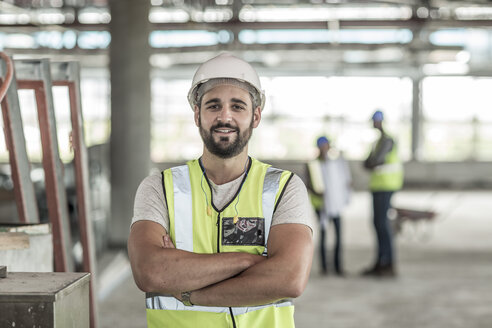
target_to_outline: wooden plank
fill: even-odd
[[[0,250],[24,249],[29,248],[30,243],[29,242],[29,238],[28,234],[21,232],[0,232]]]
[[[47,234],[51,233],[51,231],[50,224],[46,223],[42,223],[44,224],[28,224],[24,225],[10,224],[0,224],[0,232],[24,232],[31,235],[32,234]]]

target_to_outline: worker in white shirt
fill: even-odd
[[[341,254],[342,250],[341,243],[341,221],[340,214],[349,201],[351,192],[351,175],[347,163],[340,152],[330,146],[330,142],[327,137],[323,136],[317,139],[317,144],[319,151],[319,156],[308,164],[309,181],[308,188],[310,192],[311,201],[318,215],[320,223],[320,250],[322,274],[328,274],[328,268],[326,250],[326,236],[330,220],[333,223],[335,230],[335,235],[334,256],[333,261],[335,273],[340,276],[344,274]]]

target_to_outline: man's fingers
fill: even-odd
[[[169,243],[169,239],[168,235],[164,235],[163,238],[164,248],[170,248],[169,244],[170,242]]]
[[[166,248],[175,248],[175,247],[170,238],[169,235],[164,235],[163,238],[163,247]]]

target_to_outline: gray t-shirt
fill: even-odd
[[[148,220],[156,222],[163,226],[166,231],[169,231],[169,219],[167,207],[164,196],[161,174],[151,174],[143,180],[137,190],[134,205],[134,214],[132,220],[132,224],[141,220]],[[283,195],[272,218],[272,226],[279,224],[291,223],[295,223],[307,225],[313,232],[313,210],[310,204],[306,188],[301,179],[295,174],[285,188]],[[233,181],[221,185],[217,185],[210,181],[212,187],[213,199],[216,208],[221,208],[228,203],[235,194],[240,185],[245,173]]]

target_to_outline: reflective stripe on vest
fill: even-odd
[[[175,206],[175,215],[181,219],[176,221],[175,220],[176,242],[176,248],[187,251],[193,252],[192,213],[192,197],[191,186],[189,176],[189,169],[187,165],[172,168],[174,199],[175,204],[179,204],[179,206]]]
[[[262,205],[265,222],[265,248],[267,245],[267,243],[272,220],[275,203],[276,194],[277,194],[279,187],[280,178],[283,171],[272,167],[268,167],[265,177],[263,188],[262,201]],[[266,254],[266,248],[265,251]]]
[[[166,310],[189,311],[193,311],[217,313],[225,313],[229,314],[231,309],[234,315],[240,315],[269,307],[270,306],[280,307],[287,306],[292,306],[293,304],[290,299],[282,300],[278,302],[259,306],[239,307],[218,307],[200,306],[196,305],[192,306],[187,306],[175,298],[171,296],[155,295],[149,295],[146,299],[146,308],[156,310]]]

